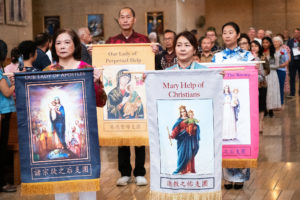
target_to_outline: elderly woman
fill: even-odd
[[[277,36],[272,39],[275,49],[275,50],[277,54],[279,51],[280,56],[279,63],[279,67],[276,71],[278,76],[280,89],[281,105],[282,104],[284,103],[284,86],[286,75],[286,68],[288,67],[289,61],[289,54],[285,48],[283,48],[283,41],[281,37],[279,36]]]
[[[53,60],[57,63],[47,67],[42,71],[50,71],[70,69],[74,69],[93,68],[91,66],[81,60],[81,47],[79,38],[74,30],[68,29],[62,29],[57,31],[54,35],[53,39],[53,43],[51,51],[52,52]],[[100,79],[100,73],[98,70],[94,70],[94,84],[96,95],[96,103],[97,107],[102,107],[105,105],[107,97],[103,88],[103,85]],[[96,192],[80,192],[79,197],[80,195],[80,200],[86,199],[91,200],[96,199]],[[56,194],[55,197],[56,200],[66,200],[71,199],[71,196],[68,192],[63,194]]]

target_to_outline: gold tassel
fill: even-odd
[[[188,193],[164,193],[160,192],[150,191],[149,196],[149,200],[221,200],[222,198],[222,192],[220,191],[216,192],[198,193],[194,192]]]
[[[61,193],[83,192],[95,191],[99,191],[100,189],[100,179],[86,179],[82,180],[75,180],[65,181],[49,182],[29,183],[21,183],[21,194],[22,196],[27,195],[43,195]]]
[[[99,136],[99,140],[100,146],[149,146],[149,140],[148,136],[142,136],[135,134],[125,133],[127,134],[122,135],[122,137],[110,136],[105,135]]]
[[[257,168],[257,159],[223,159],[222,162],[222,167],[225,168]]]

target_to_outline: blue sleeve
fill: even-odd
[[[283,48],[284,52],[284,58],[283,60],[284,62],[288,61],[289,57],[288,53],[285,48],[284,50]]]
[[[214,55],[211,61],[211,62],[215,62],[215,55]]]

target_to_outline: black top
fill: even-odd
[[[49,58],[44,51],[43,51],[39,48],[37,48],[37,59],[32,63],[34,64],[32,64],[34,68],[39,69],[37,70],[42,71],[43,69],[51,64],[51,62]]]

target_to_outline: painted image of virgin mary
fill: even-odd
[[[224,88],[224,93],[223,120],[223,140],[232,140],[237,138],[237,130],[236,123],[238,119],[239,107],[239,101],[237,97],[238,90],[236,88],[233,93],[234,94],[231,93],[230,88],[227,84]]]
[[[53,130],[54,131],[56,132],[59,139],[64,149],[67,149],[67,147],[65,139],[65,112],[64,108],[61,104],[59,97],[55,97],[53,101],[52,101],[50,106],[49,104],[50,112],[49,110],[50,119]]]
[[[175,174],[179,174],[196,173],[195,168],[195,157],[198,152],[199,148],[200,134],[200,127],[195,122],[193,129],[193,131],[190,130],[190,125],[188,122],[187,124],[188,114],[185,106],[179,106],[180,116],[172,128],[172,132],[169,138],[177,140],[177,152],[178,156],[177,163],[177,169],[172,173]]]
[[[132,85],[130,85],[131,79],[131,74],[129,73],[124,73],[124,72],[129,70],[123,69],[117,73],[116,79],[117,81],[117,86],[109,92],[108,96],[107,105],[108,119],[138,119],[138,118],[142,119],[144,118],[144,114],[143,105],[140,97],[134,89],[132,89]]]

